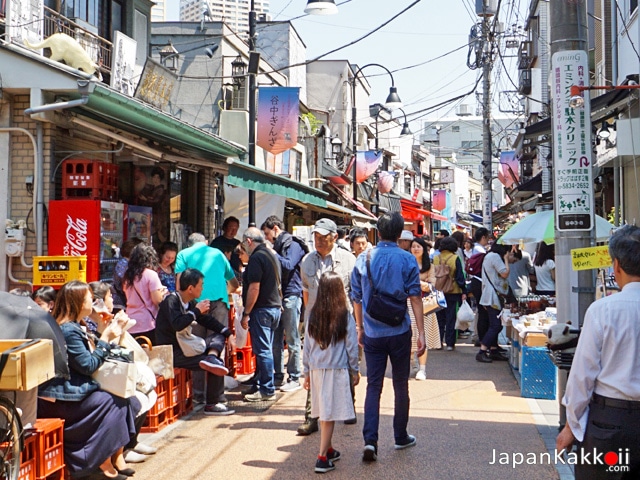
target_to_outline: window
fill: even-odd
[[[461,126],[456,125],[452,126],[452,127],[451,131],[455,133],[459,133],[460,131],[460,127]]]
[[[630,6],[629,15],[632,15],[637,8],[638,6],[638,0],[630,0]]]

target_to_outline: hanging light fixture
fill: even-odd
[[[308,14],[317,15],[330,15],[338,13],[338,9],[336,5],[334,0],[307,0],[307,6],[304,11]]]
[[[397,92],[397,87],[391,85],[390,92],[385,102],[385,107],[392,109],[398,109],[403,106],[402,102]]]
[[[235,84],[241,84],[243,80],[246,75],[247,69],[247,64],[243,60],[242,56],[238,55],[231,64],[232,68],[232,76]]]
[[[172,44],[172,40],[169,40],[168,44],[163,47],[160,51],[161,64],[173,72],[177,71],[177,62],[179,57],[179,53]]]
[[[611,135],[611,133],[608,125],[606,121],[604,121],[603,120],[601,129],[599,130],[597,134],[600,139],[608,139]]]

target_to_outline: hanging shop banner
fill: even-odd
[[[299,108],[299,87],[260,87],[258,95],[257,130],[257,145],[275,155],[291,148],[297,144]]]
[[[511,188],[519,183],[519,162],[517,158],[515,158],[515,151],[505,151],[500,153],[500,163],[498,173],[498,180],[507,188]]]
[[[433,196],[432,201],[432,208],[441,212],[447,208],[447,190],[433,190],[432,193]]]
[[[552,57],[552,85],[553,105],[552,126],[554,158],[555,201],[556,229],[560,231],[590,231],[594,225],[593,185],[590,104],[586,91],[584,108],[572,108],[569,104],[571,96],[570,90],[572,85],[581,86],[588,85],[589,79],[588,56],[584,50],[556,52]]]
[[[356,175],[357,183],[361,183],[363,182],[376,172],[382,160],[383,156],[382,151],[370,150],[368,151],[358,151],[356,159]],[[353,158],[347,170],[347,174],[352,175],[353,162]]]

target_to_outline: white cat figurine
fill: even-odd
[[[73,68],[84,71],[85,73],[94,74],[101,80],[102,78],[99,70],[99,66],[93,62],[87,53],[77,41],[71,37],[63,33],[57,33],[50,36],[43,41],[37,44],[30,44],[25,38],[24,43],[29,49],[36,50],[45,48],[49,48],[51,51],[50,59],[58,62],[63,61],[67,65]]]

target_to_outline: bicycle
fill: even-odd
[[[0,479],[5,480],[17,480],[19,473],[21,460],[20,456],[24,445],[23,440],[23,429],[20,417],[14,403],[8,398],[0,396]]]

